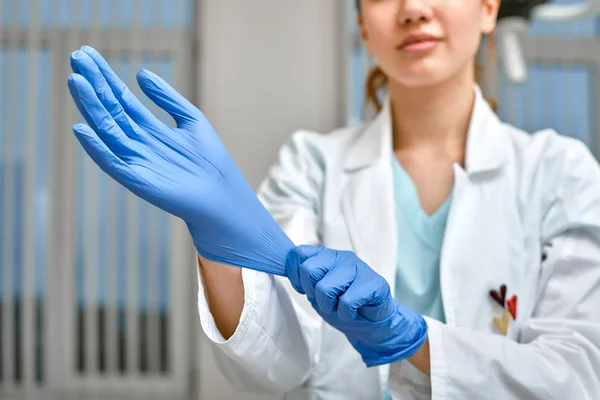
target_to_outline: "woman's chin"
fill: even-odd
[[[417,64],[413,64],[391,76],[391,81],[395,81],[402,86],[409,88],[430,87],[438,85],[448,81],[453,76],[447,69],[439,68],[431,63],[421,63]]]
[[[441,74],[434,73],[430,71],[418,71],[410,73],[404,74],[396,79],[396,80],[401,86],[409,88],[431,87],[444,82],[447,77],[441,76]]]

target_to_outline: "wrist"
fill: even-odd
[[[419,349],[410,357],[407,359],[413,366],[426,375],[430,377],[430,357],[429,338],[426,338]]]

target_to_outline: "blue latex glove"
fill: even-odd
[[[350,251],[337,251],[322,247],[300,246],[289,252],[286,264],[288,275],[293,287],[301,294],[305,294],[318,314],[329,324],[343,333],[354,347],[361,355],[364,362],[369,367],[392,363],[410,357],[421,347],[427,336],[428,329],[424,318],[419,314],[397,303],[391,295],[388,282]]]
[[[87,153],[102,170],[139,197],[186,222],[198,253],[209,260],[285,276],[285,259],[293,244],[262,205],[234,163],[214,129],[202,113],[157,75],[142,69],[136,76],[142,90],[150,99],[174,118],[178,127],[172,128],[162,122],[147,110],[114,73],[99,53],[88,46],[71,54],[71,64],[73,71],[68,80],[68,85],[75,103],[89,125],[78,124],[73,127],[75,135]]]

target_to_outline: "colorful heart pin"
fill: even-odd
[[[508,310],[511,315],[513,319],[516,319],[517,305],[517,295],[514,295],[509,299],[506,301]]]
[[[504,308],[505,306],[505,301],[507,288],[504,284],[500,286],[500,290],[499,292],[493,289],[489,292],[491,297],[502,307]]]
[[[494,316],[493,321],[495,325],[501,333],[505,336],[506,336],[508,331],[510,320],[510,313],[507,311],[503,314],[502,319],[496,316]]]

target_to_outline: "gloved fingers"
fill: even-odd
[[[396,301],[391,297],[382,303],[376,304],[366,304],[359,308],[358,314],[370,321],[382,321],[386,319],[395,312]]]
[[[356,319],[358,312],[358,308],[368,301],[364,297],[364,292],[363,288],[360,288],[357,276],[358,270],[356,263],[354,263],[347,268],[354,270],[355,278],[352,284],[338,300],[337,315],[342,321],[350,321]]]
[[[135,138],[141,133],[134,122],[128,117],[123,108],[116,98],[112,90],[97,65],[91,57],[81,50],[77,50],[70,55],[72,70],[86,78],[95,91],[97,96],[107,110],[112,116],[115,121],[127,136],[131,138]]]
[[[303,290],[299,275],[300,266],[305,260],[321,251],[322,247],[308,246],[305,245],[292,248],[288,253],[286,260],[286,274],[295,290],[301,294],[306,294]]]
[[[375,321],[379,320],[382,315],[388,315],[389,311],[386,302],[391,298],[388,285],[384,278],[380,276],[371,270],[363,270],[369,266],[362,266],[358,263],[355,263],[356,276],[353,282],[346,292],[339,299],[337,315],[342,321],[349,321],[357,319],[359,313],[368,320]]]
[[[305,293],[300,283],[299,276],[299,266],[300,264],[296,250],[296,248],[292,248],[288,253],[286,259],[285,265],[286,269],[286,274],[292,286],[297,292],[301,294],[305,294]]]
[[[130,176],[130,170],[127,164],[116,156],[97,135],[95,131],[85,124],[77,124],[73,126],[73,131],[76,137],[86,152],[99,167],[106,173],[118,182],[122,184],[128,180],[127,177]]]
[[[298,258],[299,264],[301,264],[308,259],[315,256],[325,249],[324,247],[320,246],[301,245],[294,248]]]
[[[97,50],[88,46],[84,46],[80,49],[94,61],[112,91],[114,95],[129,117],[140,126],[156,130],[162,129],[165,125],[144,106],[130,90],[114,72],[108,63]]]
[[[179,128],[186,128],[187,125],[192,124],[202,119],[205,119],[204,115],[190,102],[183,96],[179,93],[160,77],[148,70],[142,68],[137,75],[137,79],[141,89],[148,97],[162,109],[172,116],[176,122]]]
[[[330,313],[337,311],[339,298],[348,290],[355,278],[356,274],[356,269],[354,268],[354,264],[347,264],[340,262],[340,258],[338,253],[338,261],[325,277],[318,282],[315,287],[315,298],[321,312]]]
[[[300,264],[299,273],[300,284],[309,299],[315,299],[315,286],[336,264],[337,252],[327,248],[323,248],[313,256],[308,258]]]
[[[120,157],[132,153],[131,148],[132,142],[122,131],[97,97],[95,92],[87,80],[82,76],[78,74],[70,74],[68,81],[68,85],[70,92],[77,107],[90,126],[96,133],[101,141],[115,154]]]

